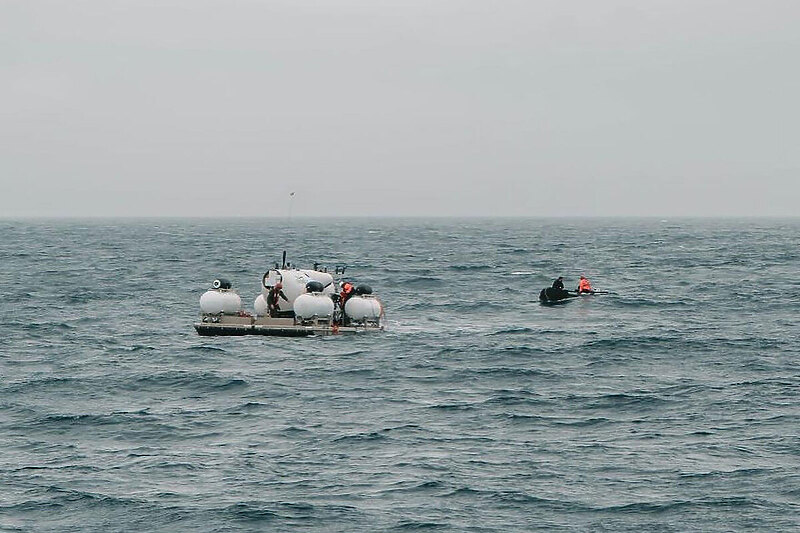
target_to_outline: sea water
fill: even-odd
[[[1,220],[0,271],[2,318],[0,360],[0,528],[4,531],[478,531],[798,531],[800,524],[800,220],[518,219],[312,219],[202,220]],[[200,337],[194,332],[199,297],[219,275],[230,279],[250,308],[263,274],[286,252],[293,265],[346,265],[345,278],[372,286],[385,303],[388,322],[385,333],[318,338]],[[587,296],[556,306],[540,306],[537,293],[561,274],[572,289],[582,273],[608,295]]]

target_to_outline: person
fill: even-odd
[[[340,311],[340,318],[336,325],[349,326],[349,320],[345,312],[345,305],[348,299],[355,294],[355,287],[349,282],[340,282],[341,291],[338,297],[338,304]]]
[[[349,282],[344,281],[341,286],[342,289],[340,295],[339,304],[342,310],[344,309],[346,301],[354,294],[354,286]]]
[[[582,274],[580,277],[579,285],[577,290],[578,294],[589,293],[594,293],[594,291],[589,280]]]
[[[270,317],[276,317],[280,309],[279,306],[279,298],[283,298],[284,300],[288,302],[288,299],[282,290],[282,282],[277,282],[270,290],[267,297],[267,304]]]
[[[563,278],[564,277],[560,276],[552,283],[552,288],[557,289],[563,290],[564,289]]]

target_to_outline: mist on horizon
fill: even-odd
[[[364,1],[227,3],[216,0],[120,3],[44,0],[0,5],[2,83],[0,87],[0,217],[224,217],[503,216],[526,217],[621,216],[686,217],[795,216],[800,195],[800,106],[799,37],[796,27],[800,5],[793,2],[654,1],[509,1],[499,5],[473,0],[387,4]]]

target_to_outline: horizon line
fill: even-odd
[[[338,215],[300,215],[289,217],[285,215],[225,215],[209,216],[187,215],[26,215],[6,216],[0,215],[0,221],[45,220],[156,220],[160,219],[183,220],[235,220],[260,219],[279,220],[288,222],[294,220],[332,220],[401,219],[474,219],[478,220],[497,219],[628,219],[668,221],[670,219],[676,220],[699,219],[709,220],[718,219],[798,219],[800,215],[756,215],[750,214],[732,215],[628,215],[619,215],[350,215],[346,216]]]

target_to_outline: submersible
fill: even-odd
[[[203,336],[232,336],[255,335],[293,337],[348,334],[383,331],[385,322],[385,312],[383,304],[368,285],[359,285],[347,294],[337,292],[344,282],[337,282],[326,270],[293,268],[286,265],[284,252],[284,265],[268,270],[261,278],[262,291],[254,301],[253,313],[244,311],[241,306],[241,299],[228,280],[220,278],[214,280],[211,287],[200,298],[201,314],[200,321],[193,325],[197,333]],[[271,310],[268,304],[271,290],[277,304]],[[344,273],[344,268],[336,268],[336,273]]]

